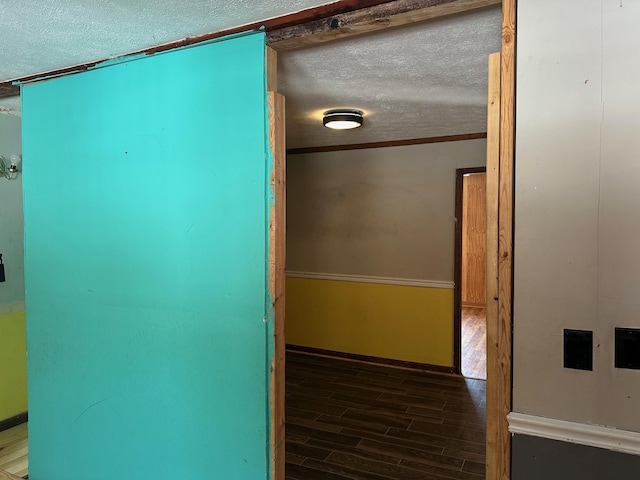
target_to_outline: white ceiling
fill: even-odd
[[[296,51],[279,53],[279,89],[287,98],[287,125],[288,147],[306,147],[396,140],[481,132],[486,129],[486,62],[488,53],[500,50],[500,11],[499,7],[334,42]],[[180,2],[172,0],[1,0],[0,8],[0,82],[121,55],[192,36],[200,35],[259,21],[327,3],[321,0],[184,0]],[[352,107],[365,111],[365,125],[358,130],[337,132],[322,128],[321,115],[324,110],[337,107]],[[0,113],[20,114],[20,100],[15,98],[0,99]]]

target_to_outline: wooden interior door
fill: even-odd
[[[462,252],[461,256],[462,264],[462,305],[467,306],[484,308],[486,304],[485,284],[486,274],[486,173],[471,173],[463,175],[462,224]]]

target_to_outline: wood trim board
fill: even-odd
[[[494,478],[498,469],[497,460],[502,457],[496,450],[501,447],[497,442],[499,437],[498,432],[500,425],[499,397],[496,393],[499,386],[497,381],[499,377],[498,354],[499,349],[498,336],[498,216],[499,208],[498,203],[499,185],[500,97],[500,53],[496,53],[489,56],[488,109],[487,167],[487,249],[486,279],[487,363],[487,464],[486,478]]]
[[[276,480],[284,480],[285,476],[285,274],[286,242],[286,155],[285,97],[273,91],[277,88],[277,53],[267,46],[266,53],[267,86],[272,89],[268,94],[269,134],[269,142],[272,158],[272,172],[269,180],[272,200],[270,207],[268,283],[273,312],[273,338],[266,339],[272,346],[272,362],[270,368],[270,437],[271,451],[270,466],[271,474],[269,478]]]
[[[516,64],[516,16],[517,0],[502,0],[502,29],[501,54],[492,60],[490,79],[493,85],[499,84],[499,118],[491,109],[495,106],[490,99],[489,104],[491,119],[498,122],[499,128],[488,128],[488,148],[492,148],[492,164],[488,166],[488,185],[492,186],[491,194],[487,190],[488,214],[492,218],[486,222],[489,229],[487,261],[487,337],[488,341],[487,398],[487,425],[486,478],[493,480],[509,480],[511,476],[511,436],[508,429],[507,417],[511,411],[512,399],[513,263],[514,165]],[[494,100],[497,94],[494,90],[490,95]],[[497,161],[495,156],[497,139]]]
[[[474,133],[423,138],[376,142],[355,144],[322,146],[314,147],[292,148],[287,150],[287,155],[318,153],[364,149],[393,147],[437,143],[459,141],[479,139],[483,139],[487,137],[486,131],[478,133]]]
[[[16,415],[6,419],[0,421],[0,432],[28,422],[28,412],[23,412]]]

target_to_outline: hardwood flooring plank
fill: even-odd
[[[307,444],[301,444],[286,442],[285,447],[285,451],[287,455],[290,453],[302,457],[311,458],[319,460],[324,460],[331,454],[332,450],[309,445]]]
[[[288,463],[299,465],[301,465],[306,458],[306,457],[294,454],[289,451],[289,447],[287,445],[285,455],[286,459],[285,462]]]
[[[419,421],[414,421],[408,428],[408,430],[417,432],[428,433],[435,435],[471,442],[482,444],[484,445],[486,438],[485,434],[483,431],[456,426],[446,425],[433,425],[435,424]]]
[[[392,394],[384,393],[380,395],[379,400],[392,402],[403,405],[410,406],[416,405],[425,408],[429,408],[435,410],[443,410],[447,402],[443,400],[435,400],[428,398],[419,396],[415,396]]]
[[[349,480],[353,477],[348,477],[319,470],[303,465],[298,465],[287,463],[285,465],[285,475],[287,479],[294,480]]]
[[[417,441],[405,439],[406,438],[383,436],[368,432],[362,432],[348,429],[344,429],[342,433],[355,436],[359,435],[364,439],[362,440],[368,439],[392,445],[404,446],[418,450],[433,453],[442,454],[444,448],[439,446]]]
[[[393,453],[402,459],[411,459],[420,461],[429,464],[459,470],[463,469],[465,460],[458,458],[445,456],[439,453],[438,454],[425,451],[404,446],[395,445],[390,443],[384,443],[368,439],[363,439],[361,443],[358,445],[358,449],[367,450],[383,453]]]
[[[412,423],[413,419],[409,418],[401,417],[397,415],[391,415],[382,413],[379,411],[369,411],[354,409],[348,409],[342,416],[342,418],[356,420],[372,424],[381,425],[388,427],[407,428]]]
[[[323,414],[311,411],[292,407],[287,407],[285,413],[285,418],[290,418],[294,417],[304,419],[315,420]]]
[[[436,418],[443,421],[448,419],[451,420],[467,422],[480,426],[485,425],[486,421],[485,413],[481,412],[474,414],[468,412],[466,413],[462,412],[439,411],[431,409],[414,406],[410,406],[407,410],[407,414],[415,415],[417,419],[418,417]],[[481,410],[485,410],[483,406]]]
[[[382,476],[366,470],[362,470],[351,468],[348,466],[337,464],[330,462],[322,462],[310,460],[306,460],[305,464],[331,474],[340,474],[352,480],[399,480],[392,477]]]
[[[331,432],[306,426],[291,424],[286,424],[286,431],[290,431],[295,434],[301,435],[305,435],[311,438],[325,441],[339,445],[356,446],[361,441],[361,437]]]
[[[347,407],[341,407],[329,402],[317,400],[307,397],[302,396],[295,394],[293,394],[287,398],[285,402],[285,408],[292,407],[301,410],[313,412],[317,412],[318,414],[341,415],[347,410]]]
[[[479,453],[467,452],[456,449],[447,449],[445,448],[442,454],[446,456],[450,456],[472,461],[478,463],[485,464],[486,458],[484,453]]]
[[[425,472],[426,473],[439,475],[442,478],[461,480],[480,480],[480,476],[470,473],[451,469],[447,469],[436,467],[412,460],[402,460],[401,466]]]
[[[463,441],[447,437],[419,432],[390,428],[385,436],[413,440],[444,448],[458,449],[463,451],[467,451],[477,453],[485,453],[485,445],[466,441]]]
[[[329,457],[325,463],[336,464],[351,468],[358,471],[368,472],[388,478],[399,480],[442,480],[448,478],[439,475],[427,473],[413,469],[395,465],[363,459],[354,455],[340,452],[333,452]]]
[[[485,475],[486,466],[485,462],[477,462],[470,460],[465,460],[462,470],[466,472],[473,473],[477,475]]]
[[[287,480],[343,479],[366,480],[482,480],[484,476],[485,448],[485,382],[453,375],[366,364],[349,360],[296,353],[287,357],[287,375],[294,375],[287,387],[286,415],[287,455]]]
[[[317,422],[330,424],[335,426],[353,428],[365,431],[369,431],[383,434],[387,431],[389,427],[380,424],[364,422],[359,420],[353,420],[348,418],[323,415],[317,419]]]
[[[352,454],[366,459],[370,459],[396,465],[399,464],[402,458],[397,456],[393,456],[388,454],[376,452],[361,448],[362,442],[356,447],[340,446],[339,451]],[[333,450],[335,446],[327,442],[311,439],[308,444],[315,446],[322,447]]]

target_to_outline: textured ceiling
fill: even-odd
[[[486,131],[487,79],[487,55],[500,50],[501,34],[501,11],[499,7],[333,42],[305,49],[279,54],[279,90],[287,97],[287,125],[288,147],[308,147],[409,139],[482,132]],[[322,126],[322,114],[325,110],[339,107],[355,108],[365,112],[364,127],[347,131],[332,131]]]
[[[275,17],[331,2],[323,0],[140,0],[0,0],[0,81],[4,81],[129,53],[187,37],[200,35]]]
[[[486,129],[486,55],[500,49],[500,8],[492,8],[457,16],[333,42],[296,51],[279,53],[279,89],[287,98],[287,142],[289,148],[387,141],[480,132]],[[0,82],[125,54],[188,37],[209,33],[290,13],[331,2],[319,0],[187,0],[180,2],[172,0],[0,0]],[[357,108],[365,112],[365,126],[353,131],[331,131],[321,126],[322,111],[337,107]],[[20,114],[20,98],[0,99],[0,113]]]

